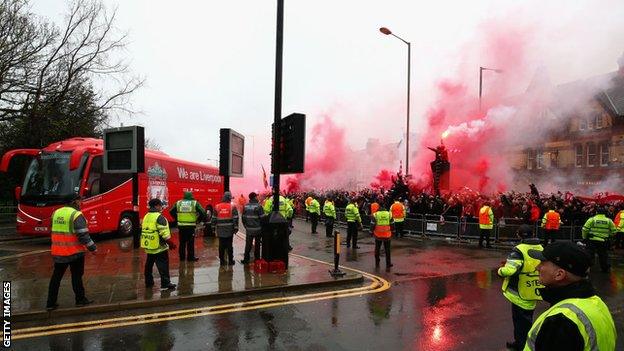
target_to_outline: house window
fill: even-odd
[[[596,166],[597,162],[597,147],[595,143],[591,142],[590,141],[587,145],[587,165],[588,167],[592,167]]]
[[[579,121],[579,130],[584,131],[582,130],[587,130],[588,126],[587,123],[587,119],[583,118],[580,118]]]
[[[608,142],[604,142],[600,144],[600,166],[605,167],[603,166],[608,166],[609,162],[609,144]]]
[[[534,150],[528,149],[527,152],[527,169],[534,169],[535,167],[535,163],[536,159],[535,158],[535,154]]]
[[[559,152],[556,148],[555,150],[551,151],[548,153],[550,161],[550,167],[553,168],[557,168],[558,166],[558,160]]]
[[[575,166],[578,167],[582,167],[583,163],[583,148],[582,144],[576,144],[575,147]]]
[[[543,153],[542,150],[536,150],[536,168],[538,169],[542,169],[544,165]]]
[[[594,120],[594,124],[596,129],[600,129],[603,128],[603,117],[601,113],[597,112],[595,115]]]

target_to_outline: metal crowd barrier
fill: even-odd
[[[480,235],[479,222],[467,221],[466,217],[448,216],[444,216],[429,214],[412,214],[404,221],[404,231],[409,236],[453,238],[461,240],[478,240]],[[518,240],[516,233],[519,227],[523,224],[522,220],[514,218],[502,218],[494,222],[491,238],[491,242],[517,242]],[[582,226],[574,225],[562,225],[555,239],[577,241],[582,239]],[[338,227],[346,227],[345,210],[337,207],[336,212],[337,218],[334,225]],[[360,213],[363,226],[366,230],[370,231],[370,216],[364,213]],[[538,238],[542,240],[545,238],[543,229],[536,224],[533,229]],[[319,221],[323,224],[323,215]],[[304,219],[305,215],[299,217]]]

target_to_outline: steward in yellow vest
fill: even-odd
[[[540,290],[541,297],[552,306],[537,318],[529,332],[524,350],[615,350],[616,340],[616,331],[613,319],[607,306],[596,294],[594,289],[587,277],[590,265],[590,258],[586,251],[578,245],[568,241],[552,243],[542,251],[534,250],[528,250],[529,256],[542,261],[538,266],[540,282],[546,286]]]
[[[54,265],[54,270],[49,285],[48,296],[46,310],[53,310],[58,307],[57,300],[60,283],[67,268],[70,268],[72,280],[72,286],[74,291],[76,306],[83,306],[93,302],[86,298],[82,278],[84,271],[84,257],[85,247],[90,251],[96,253],[96,246],[90,237],[88,231],[88,225],[85,218],[79,210],[80,206],[80,199],[76,199],[71,205],[59,208],[52,214],[51,241],[51,253],[53,257]]]
[[[528,250],[544,250],[538,238],[534,238],[531,226],[527,225],[521,225],[516,235],[522,240],[513,250],[508,256],[504,266],[499,268],[497,272],[499,276],[504,278],[502,286],[503,295],[512,303],[512,318],[514,329],[514,342],[507,342],[507,348],[518,350],[522,349],[526,341],[526,337],[533,321],[533,315],[537,301],[541,300],[538,288],[544,287],[539,282],[539,274],[536,268],[540,261],[532,258],[528,255]]]
[[[176,249],[176,245],[172,242],[168,223],[167,219],[161,214],[162,208],[162,203],[160,199],[156,198],[149,201],[149,211],[144,217],[142,223],[141,246],[145,251],[147,255],[144,272],[146,288],[150,288],[154,286],[154,281],[152,273],[153,265],[156,264],[161,280],[161,290],[173,290],[177,285],[170,283],[168,249]]]
[[[194,246],[194,240],[196,229],[196,223],[205,220],[206,214],[199,202],[194,199],[192,192],[184,192],[184,198],[176,202],[176,203],[170,211],[170,214],[177,223],[179,234],[179,257],[180,261],[198,261],[198,259],[195,255]]]
[[[386,259],[386,270],[393,266],[391,262],[391,248],[392,226],[394,222],[391,212],[390,212],[382,205],[373,215],[371,219],[371,226],[375,239],[375,266],[379,268],[380,258],[380,252],[381,246],[383,243]]]
[[[485,238],[487,248],[491,248],[490,241],[491,234],[493,229],[494,219],[494,215],[492,210],[487,201],[480,209],[478,214],[479,222],[480,233],[479,242],[479,248],[483,248],[483,242]]]
[[[357,245],[358,233],[358,227],[362,227],[361,220],[358,207],[355,199],[350,199],[348,204],[345,209],[345,218],[347,222],[347,235],[346,244],[347,248],[350,248],[352,242],[354,250],[360,247]]]

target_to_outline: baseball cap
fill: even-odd
[[[161,200],[157,198],[150,199],[148,203],[149,207],[162,206],[162,202]]]
[[[549,261],[555,264],[561,268],[574,274],[583,277],[587,275],[591,262],[589,254],[585,250],[575,243],[564,241],[558,241],[549,245],[542,251],[532,249],[528,251],[528,255],[533,258],[543,261]]]

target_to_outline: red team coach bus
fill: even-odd
[[[18,155],[27,155],[33,157],[25,176],[22,186],[15,189],[15,195],[18,201],[17,220],[17,233],[24,235],[50,235],[52,212],[58,208],[68,203],[78,196],[82,197],[82,211],[88,221],[90,233],[96,233],[118,231],[121,236],[130,235],[148,209],[148,201],[152,198],[159,198],[163,201],[165,210],[163,214],[171,221],[167,210],[183,197],[183,191],[191,191],[202,206],[210,203],[214,205],[220,201],[223,194],[223,180],[216,167],[175,159],[160,151],[145,150],[145,172],[139,174],[139,208],[132,208],[132,177],[130,173],[112,174],[103,172],[103,140],[90,138],[72,138],[51,144],[42,149],[18,149],[10,151],[3,155],[0,165],[0,171],[7,172],[12,158]]]

